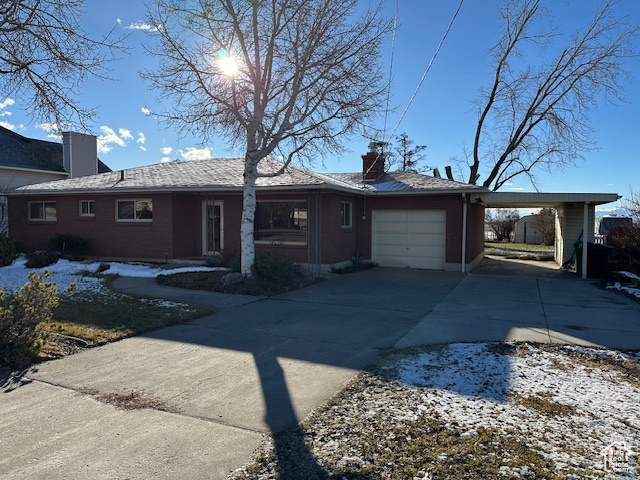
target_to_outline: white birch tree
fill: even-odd
[[[469,167],[468,182],[497,190],[518,175],[527,175],[535,187],[535,173],[541,169],[550,170],[574,163],[584,151],[592,146],[592,130],[589,120],[589,113],[601,99],[613,101],[621,99],[622,81],[626,75],[624,63],[636,55],[631,43],[638,30],[638,24],[630,24],[615,16],[616,0],[605,0],[595,11],[589,23],[568,37],[554,30],[541,27],[544,11],[541,0],[506,0],[502,11],[504,33],[493,49],[493,65],[494,73],[491,85],[481,93],[478,103],[478,120]],[[566,37],[566,45],[559,45],[559,40]]]
[[[340,151],[339,136],[354,132],[380,111],[385,90],[380,68],[380,44],[392,23],[382,18],[380,4],[365,5],[357,0],[157,0],[149,14],[149,21],[158,26],[157,42],[148,50],[160,59],[157,69],[142,73],[160,93],[160,100],[171,100],[173,106],[160,114],[163,119],[183,132],[193,134],[205,141],[220,135],[244,150],[243,210],[241,224],[241,273],[250,275],[255,256],[254,243],[254,220],[256,205],[256,179],[279,174],[294,160],[313,160],[318,154]],[[283,166],[277,171],[259,166],[269,156],[283,159]]]

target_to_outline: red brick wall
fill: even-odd
[[[173,225],[172,230],[172,243],[173,245],[172,258],[182,258],[197,257],[202,255],[202,233],[201,229],[202,215],[202,197],[195,194],[172,194],[172,221]]]
[[[41,248],[50,249],[49,240],[57,234],[66,234],[84,237],[89,243],[87,255],[110,257],[152,258],[157,259],[171,258],[173,253],[172,234],[172,205],[171,194],[132,195],[123,194],[121,195],[86,195],[11,197],[9,201],[11,212],[10,234],[16,240],[23,251],[30,251]],[[117,222],[115,217],[116,199],[140,199],[151,198],[153,202],[153,222]],[[28,221],[27,202],[40,200],[55,201],[57,209],[57,220],[53,222]],[[94,200],[95,217],[80,217],[79,212],[79,200]]]
[[[58,233],[76,235],[86,238],[90,245],[87,254],[95,256],[163,259],[197,257],[202,256],[202,201],[223,201],[223,252],[230,257],[240,253],[240,225],[242,206],[242,194],[165,194],[146,195],[90,195],[10,197],[10,233],[25,251],[49,247],[49,239]],[[371,258],[371,229],[372,209],[440,209],[446,211],[447,225],[446,263],[461,262],[462,199],[460,195],[439,195],[380,197],[362,197],[326,191],[322,192],[279,193],[259,194],[257,200],[288,200],[306,201],[308,216],[307,245],[256,245],[256,252],[276,252],[287,255],[295,261],[331,264],[349,260],[356,250],[365,258]],[[115,199],[152,198],[154,217],[152,222],[115,222]],[[467,260],[472,261],[483,249],[484,210],[481,205],[469,204]],[[57,222],[35,222],[27,220],[27,202],[31,200],[51,200],[57,202],[58,218]],[[352,228],[342,229],[341,224],[341,201],[352,201]],[[79,217],[78,201],[94,199],[96,213],[95,217]],[[318,201],[321,207],[321,218],[316,222],[316,207]],[[316,249],[316,238],[320,239],[321,249]]]

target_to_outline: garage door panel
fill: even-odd
[[[406,268],[406,255],[401,256],[387,255],[377,255],[375,261],[381,266],[389,267],[394,268]]]
[[[407,235],[400,233],[380,233],[377,237],[377,245],[387,245],[406,246],[407,242]]]
[[[408,246],[417,245],[428,245],[437,246],[441,247],[445,245],[445,239],[444,235],[439,233],[435,234],[412,234],[408,235],[406,243]]]
[[[442,210],[375,210],[373,214],[372,237],[372,254],[373,260],[382,266],[393,267],[406,267],[432,269],[444,269],[445,263],[446,239],[446,212]]]
[[[407,211],[399,210],[378,210],[374,211],[375,221],[385,221],[405,223],[408,215]]]
[[[407,210],[407,216],[408,220],[413,222],[420,221],[430,221],[441,222],[445,221],[446,217],[446,212],[443,210]]]
[[[422,233],[435,234],[443,234],[446,232],[446,228],[445,224],[436,222],[420,222],[418,223],[409,223],[407,227],[408,233],[414,233],[418,234]]]

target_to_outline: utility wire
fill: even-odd
[[[429,63],[420,81],[408,103],[395,127],[389,137],[388,143],[390,142],[404,118],[423,83],[433,64],[456,19],[464,1],[465,0],[460,0],[459,4],[452,18],[444,35],[440,41],[438,46]],[[385,130],[386,128],[386,122],[385,124]]]
[[[383,131],[382,138],[386,137],[387,120],[389,111],[390,97],[391,88],[392,84],[393,70],[394,57],[395,45],[395,41],[397,29],[397,24],[399,8],[399,0],[396,0],[395,9],[393,29],[390,60],[389,73],[387,92],[386,105],[385,111]]]

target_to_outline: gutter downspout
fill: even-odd
[[[465,193],[462,194],[463,202],[463,208],[462,231],[462,235],[461,270],[462,273],[465,273],[466,269],[466,254],[467,232],[467,197]]]
[[[585,202],[583,212],[583,228],[582,251],[582,279],[587,279],[587,255],[588,247],[587,249],[588,241],[588,228],[589,222],[588,220],[589,202]]]

